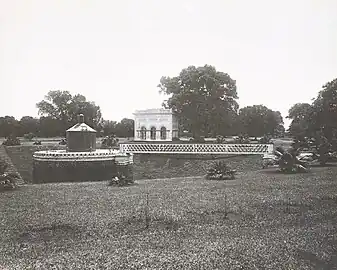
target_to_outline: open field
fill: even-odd
[[[138,181],[136,185],[122,188],[109,187],[103,182],[89,183],[28,185],[11,192],[2,193],[0,197],[0,263],[1,269],[274,269],[337,269],[337,184],[336,180],[337,166],[328,168],[313,168],[309,174],[286,175],[278,174],[268,171],[261,171],[241,173],[235,181],[207,181],[201,177]],[[146,196],[148,192],[150,227],[145,229]]]

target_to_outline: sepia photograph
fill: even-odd
[[[197,270],[337,270],[337,0],[178,0],[0,0],[0,270],[92,270],[96,269]]]

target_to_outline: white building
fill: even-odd
[[[135,125],[134,130],[134,141],[172,141],[172,138],[178,137],[178,122],[177,117],[173,114],[171,109],[148,109],[146,110],[139,110],[134,113],[134,120]]]

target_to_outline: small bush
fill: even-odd
[[[15,136],[11,135],[13,136],[10,136],[7,138],[6,139],[2,144],[6,146],[12,146],[21,145],[21,143],[19,139]]]
[[[0,162],[0,191],[10,189],[14,189],[16,186],[16,180],[20,178],[19,177],[16,173],[6,173],[7,167],[8,169],[8,164],[5,160],[1,159]]]
[[[271,137],[267,136],[265,136],[263,137],[259,140],[260,145],[261,144],[267,144],[271,143]]]
[[[35,134],[30,132],[30,133],[25,134],[23,135],[24,139],[29,140],[29,141],[34,140],[32,139],[36,137],[36,135]]]
[[[114,135],[111,135],[104,137],[101,142],[101,147],[104,148],[108,148],[117,147],[119,143],[119,139]]]
[[[225,143],[225,139],[222,135],[218,135],[216,138],[216,143],[219,144]]]
[[[59,143],[59,145],[66,145],[67,144],[67,140],[66,139],[62,139]]]
[[[238,138],[237,137],[234,141],[235,144],[249,144],[250,142],[249,136],[247,135],[239,135]]]
[[[190,142],[197,143],[205,143],[205,137],[201,136],[197,136],[195,137],[190,139]]]
[[[218,161],[213,164],[212,165],[208,170],[207,173],[206,178],[210,180],[217,180],[234,179],[236,171],[231,169],[226,163],[222,161]]]
[[[306,172],[308,171],[307,164],[307,163],[299,160],[298,154],[299,154],[297,150],[295,149],[290,149],[289,151],[282,153],[278,161],[279,168],[281,172],[286,173],[299,173]]]

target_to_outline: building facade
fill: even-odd
[[[134,113],[134,120],[135,125],[134,130],[135,131],[134,138],[135,141],[172,141],[173,137],[178,137],[178,121],[177,116],[173,114],[171,109],[149,109],[145,110],[139,110]]]

